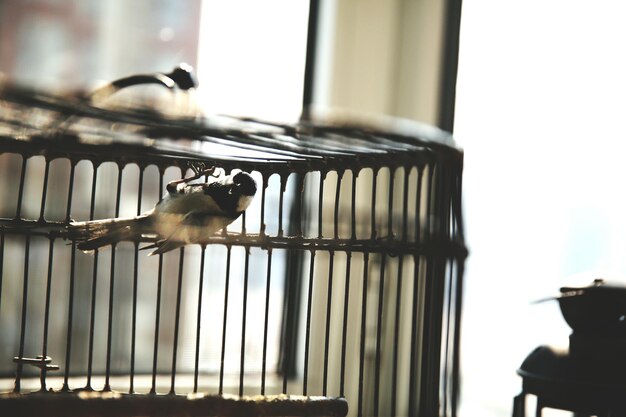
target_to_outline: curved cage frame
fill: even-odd
[[[13,355],[15,377],[8,379],[6,362],[0,370],[13,385],[12,394],[0,394],[0,407],[7,407],[59,392],[124,392],[126,400],[146,394],[213,394],[223,399],[228,390],[226,331],[240,335],[239,372],[233,372],[233,395],[319,395],[340,401],[338,415],[345,414],[344,397],[353,415],[455,415],[459,381],[459,345],[463,266],[467,252],[464,246],[461,201],[463,155],[447,134],[431,127],[399,121],[381,124],[301,122],[296,124],[272,123],[246,118],[177,119],[143,109],[105,109],[92,106],[80,98],[55,96],[5,84],[0,90],[0,149],[6,169],[20,173],[2,181],[14,211],[4,209],[0,224],[0,327],[14,334]],[[89,259],[77,249],[67,225],[80,211],[85,220],[97,218],[103,182],[109,181],[113,197],[107,201],[111,216],[118,217],[128,190],[124,176],[129,165],[139,172],[134,193],[137,214],[150,205],[143,187],[156,174],[160,196],[167,177],[185,176],[191,163],[252,172],[261,186],[257,205],[223,233],[215,234],[206,248],[182,248],[179,253],[158,256],[156,291],[142,293],[141,241],[114,245],[108,254],[100,253],[100,268],[107,263],[108,288],[99,283],[98,251]],[[222,341],[213,371],[203,372],[199,353],[207,321],[201,309],[208,290],[222,293],[220,325],[212,326],[209,333]],[[137,339],[143,324],[137,322],[138,303],[156,298],[155,318],[153,351],[137,351]],[[184,330],[187,304],[197,313],[194,361],[181,361],[179,335]],[[114,313],[121,307],[131,311],[129,348],[121,366],[116,365],[116,345],[121,339]],[[258,324],[263,326],[260,365],[250,373],[247,346],[254,329],[249,323],[259,305]],[[216,258],[208,255],[214,245],[222,248],[225,276],[220,288],[202,286]],[[167,285],[172,289],[173,339],[163,342],[165,312],[160,310]],[[232,321],[233,292],[229,295],[229,277],[241,269],[239,324]],[[54,350],[48,325],[57,313],[64,319],[63,333]],[[187,292],[191,256],[198,265],[196,302]],[[152,356],[152,366],[142,386],[138,355]],[[98,340],[106,341],[105,367],[96,370]],[[96,314],[96,292],[108,294],[106,313]],[[43,175],[41,193],[35,199],[28,178]],[[63,280],[66,294],[50,300],[56,280]],[[41,279],[29,285],[38,256],[42,258]],[[169,366],[161,366],[157,358],[167,344],[171,359]],[[274,344],[278,353],[271,370],[268,349]],[[50,195],[53,181],[63,192],[56,200]],[[133,296],[121,298],[116,286],[123,285]],[[52,216],[49,201],[65,202]],[[258,301],[247,290],[262,284]],[[5,289],[20,295],[9,306]],[[60,367],[57,385],[51,382],[55,363]],[[268,341],[268,327],[273,325],[279,337]],[[283,275],[281,292],[273,289],[278,275]],[[202,382],[206,375],[215,375],[213,385]],[[91,170],[91,182],[79,176]],[[186,375],[194,382],[187,385],[180,383]],[[64,170],[55,168],[56,161],[64,161]],[[56,262],[70,263],[62,272]],[[116,385],[121,374],[128,382]],[[38,380],[29,389],[25,380]],[[33,296],[34,285],[43,288]],[[84,351],[79,364],[77,351]],[[76,182],[84,183],[78,193]],[[32,335],[35,327],[42,337]],[[120,264],[129,266],[121,273]]]

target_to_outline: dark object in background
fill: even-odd
[[[621,416],[626,415],[626,400],[623,395],[626,389],[626,286],[608,283],[603,279],[595,279],[590,285],[581,287],[561,287],[559,296],[548,298],[540,301],[558,300],[564,319],[573,331],[569,338],[569,349],[558,349],[548,346],[540,346],[528,355],[517,372],[523,379],[522,392],[514,400],[513,417],[525,417],[525,398],[528,393],[537,396],[537,406],[536,415],[540,416],[544,407],[574,411],[576,415]]]
[[[564,287],[560,289],[561,295],[557,297],[561,311],[565,320],[574,332],[578,334],[593,334],[604,335],[617,333],[626,334],[626,286],[608,283],[602,279],[595,279],[591,285],[580,287]]]

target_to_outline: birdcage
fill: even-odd
[[[231,117],[175,118],[142,108],[107,109],[91,105],[84,98],[53,95],[6,84],[0,89],[0,335],[0,410],[18,415],[444,415],[455,414],[459,383],[459,335],[464,249],[461,209],[462,154],[448,135],[434,128],[404,121],[306,120],[291,125]],[[165,185],[206,167],[217,167],[226,174],[240,170],[251,173],[259,189],[244,215],[200,245],[190,245],[151,257],[142,248],[152,242],[150,237],[119,241],[84,254],[68,226],[73,222],[138,215],[154,206],[165,192]]]

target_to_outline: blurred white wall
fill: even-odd
[[[626,201],[623,190],[626,168],[624,156],[626,137],[623,126],[626,62],[624,50],[626,7],[622,2],[603,0],[595,2],[549,1],[505,2],[494,0],[464,2],[462,22],[455,130],[456,140],[465,148],[464,195],[469,256],[467,267],[462,352],[463,376],[461,416],[510,416],[513,396],[521,390],[521,379],[514,373],[526,355],[540,343],[567,346],[569,331],[555,303],[531,305],[532,300],[555,294],[561,285],[590,280],[597,275],[623,280],[626,275],[626,219]]]
[[[322,1],[322,40],[319,46],[316,78],[315,104],[322,108],[339,108],[358,112],[399,116],[434,124],[437,120],[442,36],[443,0],[422,0],[414,1],[392,0],[384,1],[370,0]]]

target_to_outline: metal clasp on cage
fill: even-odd
[[[18,357],[17,356],[12,359],[14,363],[18,364],[18,379],[21,378],[21,366],[26,365],[31,365],[40,368],[41,391],[46,391],[45,383],[46,373],[49,371],[56,371],[60,369],[59,365],[51,364],[52,360],[51,356],[46,356],[38,355],[36,358]],[[19,383],[20,382],[16,381],[16,388],[19,392]]]

